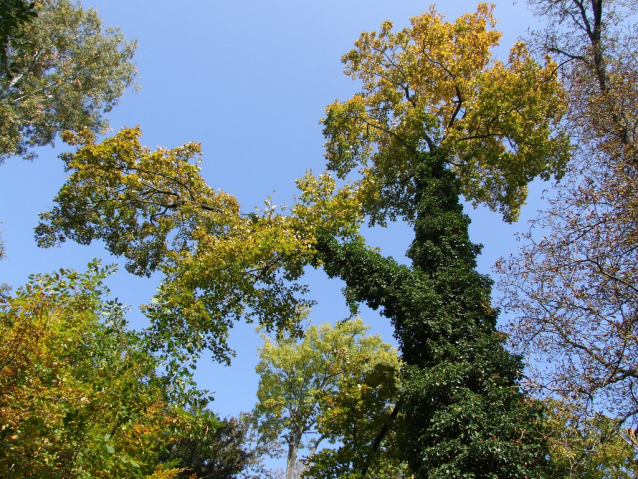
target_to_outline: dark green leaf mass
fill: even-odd
[[[4,63],[6,59],[7,51],[11,40],[16,40],[22,37],[22,33],[21,26],[37,17],[35,9],[35,3],[22,0],[2,0],[0,3],[0,60]]]
[[[404,373],[405,396],[401,411],[406,415],[403,450],[413,471],[422,478],[513,478],[540,477],[544,463],[545,446],[539,426],[540,412],[520,391],[518,382],[522,366],[520,358],[513,356],[503,348],[504,336],[495,330],[497,313],[490,305],[491,279],[475,271],[476,260],[480,247],[469,240],[468,231],[469,219],[459,202],[460,184],[454,173],[445,166],[444,157],[440,151],[420,155],[415,177],[416,192],[413,201],[416,206],[415,237],[407,255],[413,260],[413,267],[405,266],[370,249],[361,242],[340,243],[328,235],[318,238],[319,256],[327,273],[346,282],[345,295],[352,306],[361,301],[392,320],[406,366]]]

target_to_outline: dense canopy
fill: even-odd
[[[30,277],[27,285],[13,289],[0,280],[0,477],[129,477],[199,479],[401,478],[636,478],[638,444],[636,422],[635,206],[635,5],[601,0],[530,0],[533,11],[549,23],[529,38],[510,42],[504,55],[492,5],[477,4],[449,19],[433,7],[401,24],[374,18],[378,31],[364,31],[342,61],[354,87],[332,102],[337,87],[324,82],[320,52],[307,46],[314,41],[328,52],[335,43],[347,4],[294,6],[316,15],[294,23],[271,15],[277,4],[241,10],[241,23],[227,23],[219,3],[204,2],[188,10],[168,4],[152,9],[128,2],[122,25],[139,34],[138,24],[152,25],[155,41],[141,34],[139,63],[154,103],[135,102],[108,118],[120,128],[110,132],[106,116],[136,80],[135,44],[75,0],[0,1],[0,161],[10,177],[25,163],[11,157],[49,156],[41,147],[63,140],[59,162],[37,161],[26,185],[0,177],[4,208],[23,216],[28,204],[38,205],[36,265],[72,252],[108,253],[128,271],[113,279],[99,261]],[[544,236],[524,235],[518,255],[497,263],[511,316],[510,338],[498,329],[499,309],[492,305],[492,280],[484,271],[467,203],[483,208],[483,231],[518,221],[535,178],[557,193],[535,222]],[[322,121],[325,163],[315,159],[301,117],[316,118],[297,106],[309,100],[328,103]],[[15,223],[7,223],[0,258],[30,249],[14,240]],[[142,305],[138,314],[107,295],[106,283],[127,295]],[[231,397],[233,417],[221,417],[224,406],[210,401],[217,393]],[[368,4],[353,17],[367,27],[378,4]],[[393,245],[378,248],[376,227],[384,227]],[[327,11],[332,35],[313,36]],[[511,17],[505,19],[504,35],[524,32]],[[241,369],[255,365],[255,394]],[[287,459],[285,471],[271,468],[276,457]],[[106,3],[99,13],[122,12],[115,3]],[[311,307],[314,319],[331,322],[313,326],[305,316]],[[309,63],[315,68],[312,78],[300,74]],[[173,13],[167,24],[157,21],[166,10]],[[494,232],[481,241],[502,244]],[[207,77],[203,90],[190,80]],[[233,360],[231,374],[219,374]],[[393,334],[396,348],[384,342]],[[279,48],[268,40],[279,35]]]

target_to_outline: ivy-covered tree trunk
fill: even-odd
[[[479,246],[469,241],[468,226],[470,221],[459,202],[460,182],[454,173],[446,167],[443,154],[437,150],[421,155],[415,177],[415,238],[407,254],[414,263],[410,269],[356,242],[341,244],[327,236],[319,238],[319,254],[328,275],[341,277],[347,283],[346,294],[349,302],[364,302],[392,320],[405,364],[403,412],[406,416],[406,430],[402,432],[403,450],[411,468],[418,478],[518,478],[541,477],[545,454],[544,441],[541,435],[539,411],[519,390],[520,359],[509,354],[503,347],[504,336],[496,331],[496,312],[490,305],[491,280],[475,270]]]
[[[325,234],[318,239],[319,261],[330,275],[344,279],[349,303],[364,302],[392,320],[400,346],[404,365],[402,409],[406,425],[399,434],[406,460],[417,478],[534,478],[543,476],[545,449],[539,409],[521,393],[519,382],[521,361],[504,350],[504,336],[496,331],[496,312],[490,305],[491,279],[475,271],[480,246],[471,243],[468,234],[469,219],[463,212],[458,197],[500,211],[507,222],[516,220],[527,193],[526,185],[534,178],[561,177],[569,155],[567,136],[555,132],[565,111],[565,93],[555,75],[557,65],[548,59],[542,65],[532,59],[524,43],[516,42],[505,65],[491,53],[499,43],[500,33],[494,30],[493,6],[481,3],[476,10],[448,23],[434,8],[410,19],[410,26],[396,32],[388,20],[376,31],[362,33],[351,51],[342,57],[347,75],[362,82],[362,92],[328,106],[323,120],[328,168],[346,181],[354,171],[357,199],[372,224],[400,218],[414,226],[415,238],[407,254],[414,264],[405,267],[369,249],[363,242],[339,242]]]

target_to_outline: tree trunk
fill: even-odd
[[[297,460],[297,456],[299,445],[301,441],[302,435],[302,431],[298,430],[291,432],[291,439],[288,444],[288,448],[287,463],[285,479],[294,479],[294,473],[295,465]]]

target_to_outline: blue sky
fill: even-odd
[[[375,30],[387,18],[398,27],[408,26],[409,18],[428,8],[428,4],[410,0],[398,1],[344,0],[250,1],[86,0],[83,6],[96,8],[108,26],[119,26],[129,39],[138,39],[137,60],[142,88],[137,94],[127,94],[109,116],[112,128],[141,125],[145,145],[173,147],[192,140],[203,143],[203,174],[210,185],[237,195],[244,211],[250,211],[270,194],[276,204],[291,203],[295,190],[293,181],[309,169],[324,171],[321,128],[318,122],[326,105],[338,98],[344,100],[357,91],[360,86],[342,73],[341,55],[349,51],[362,30]],[[116,262],[99,244],[84,247],[70,243],[56,249],[40,250],[35,245],[32,228],[37,224],[37,213],[51,208],[53,198],[65,179],[62,163],[57,157],[63,146],[59,141],[56,149],[42,148],[34,163],[13,158],[0,168],[0,218],[8,259],[0,263],[0,280],[16,286],[24,283],[30,273],[51,271],[61,267],[83,269],[93,257],[102,258],[105,263]],[[212,409],[224,416],[252,409],[258,380],[254,372],[260,341],[252,325],[238,325],[231,334],[230,343],[238,352],[231,368],[202,361],[197,376],[200,386],[216,392]],[[505,225],[498,214],[469,208],[472,240],[485,244],[478,268],[488,274],[496,258],[516,251],[515,231],[526,229],[525,221],[541,207],[540,192],[550,184],[535,183],[519,224]],[[320,302],[310,316],[317,322],[340,320],[347,316],[338,281],[326,279],[322,271],[310,271],[307,277],[312,297]],[[135,327],[144,325],[136,307],[150,299],[160,279],[132,277],[122,269],[108,282],[115,296],[132,307],[131,321]],[[504,61],[512,44],[535,20],[524,3],[499,3],[494,13],[500,21],[497,26],[504,34],[498,54]],[[367,231],[368,242],[400,260],[413,237],[405,225],[392,224],[387,228]],[[476,2],[461,0],[439,5],[438,10],[451,19],[476,9]],[[387,341],[392,341],[392,331],[386,320],[362,308],[362,318]]]

